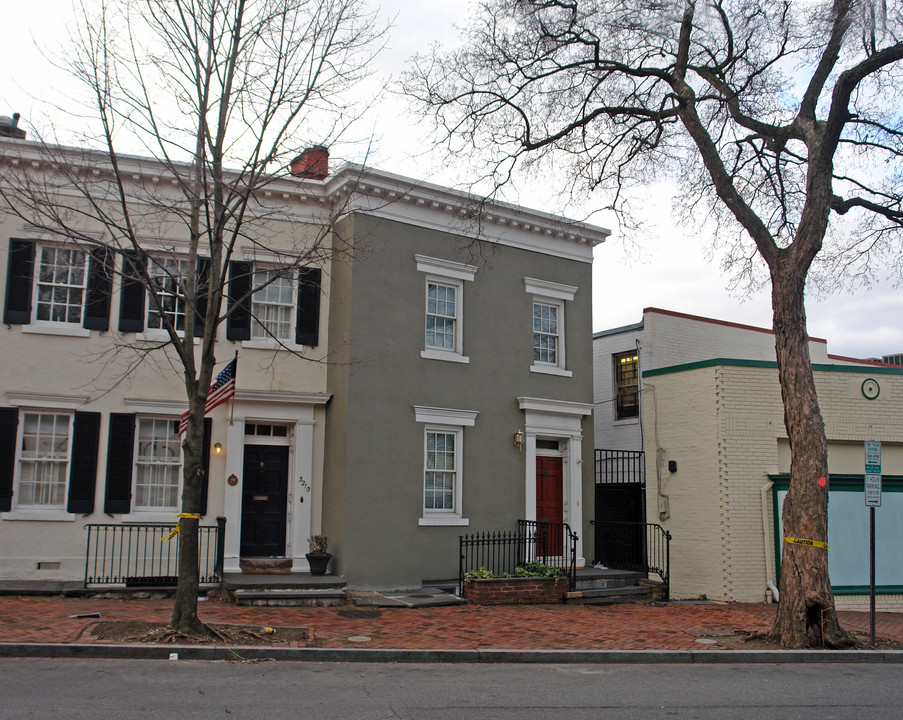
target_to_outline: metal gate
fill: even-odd
[[[595,450],[595,562],[615,569],[631,569],[644,566],[646,561],[646,530],[635,524],[644,524],[646,520],[645,475],[645,459],[643,451],[597,450]]]

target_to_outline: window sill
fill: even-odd
[[[614,420],[615,424],[620,425],[624,425],[639,424],[640,421],[638,417],[630,417],[632,418],[616,419]]]
[[[557,366],[549,365],[532,365],[529,371],[536,373],[552,375],[563,377],[573,377],[573,372],[561,368]]]
[[[179,511],[178,509],[173,509],[169,511],[157,512],[148,511],[144,512],[139,511],[137,512],[126,513],[121,516],[122,522],[130,522],[159,523],[176,524]]]
[[[298,352],[303,351],[306,346],[300,345],[290,341],[279,341],[271,339],[255,339],[242,341],[242,348],[270,350],[284,350]]]
[[[50,335],[60,336],[83,337],[90,337],[91,331],[79,325],[73,324],[46,324],[38,322],[22,325],[22,332],[26,333]]]
[[[422,358],[427,359],[469,364],[469,357],[453,352],[429,349],[422,350],[420,354]]]
[[[135,341],[156,342],[170,342],[171,338],[167,332],[163,330],[146,330],[143,332],[135,333]],[[201,338],[197,337],[193,337],[193,344],[196,345],[200,344]],[[181,338],[184,339],[184,332],[180,331],[176,334]]]
[[[419,518],[418,525],[423,526],[469,526],[469,519],[456,516],[429,516]]]
[[[27,521],[43,521],[66,522],[72,522],[77,519],[77,515],[63,510],[42,510],[38,509],[32,510],[21,509],[12,511],[0,513],[0,517],[4,520]]]

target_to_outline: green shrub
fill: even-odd
[[[527,577],[536,578],[549,577],[553,578],[562,576],[563,573],[559,567],[547,565],[539,561],[534,561],[515,568],[515,577]]]

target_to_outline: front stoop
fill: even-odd
[[[281,607],[279,606],[308,607],[320,607],[344,605],[347,600],[346,583],[343,577],[329,575],[315,576],[305,573],[271,574],[226,573],[223,579],[223,587],[227,597],[240,605]]]
[[[646,584],[646,579],[643,573],[610,569],[582,568],[577,571],[576,589],[565,594],[565,602],[572,604],[585,604],[604,605],[622,603],[644,603],[654,601],[654,589]]]

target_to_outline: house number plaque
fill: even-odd
[[[227,479],[227,483],[231,486],[235,487],[238,483],[238,478],[235,474],[231,474]]]

